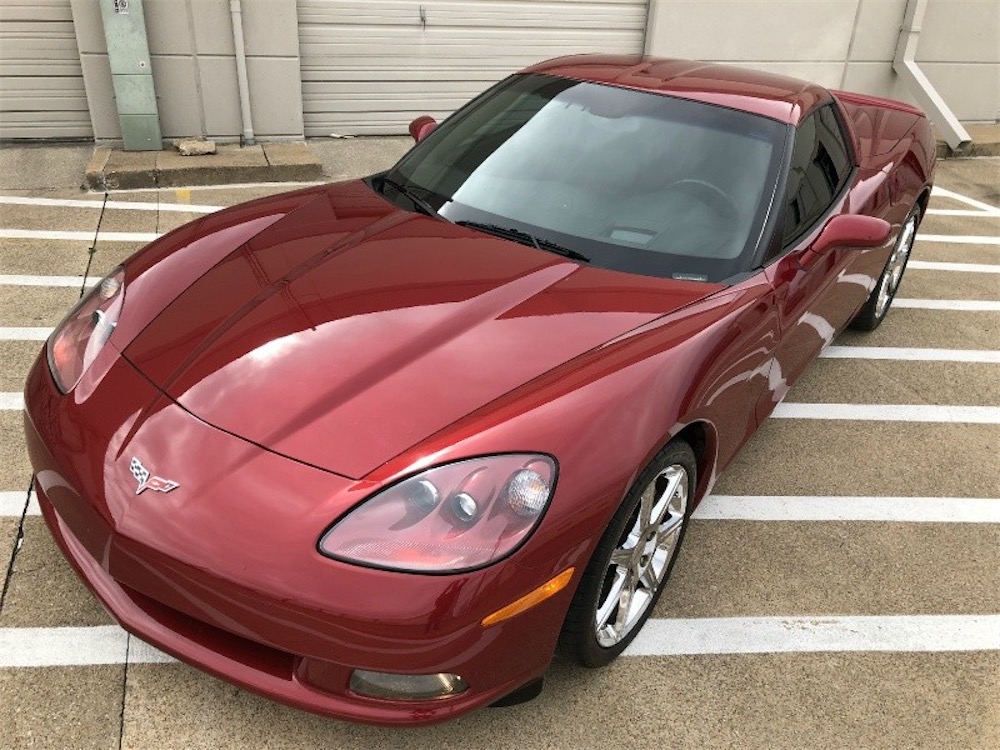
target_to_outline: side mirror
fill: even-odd
[[[885,220],[871,216],[848,214],[839,214],[832,217],[826,224],[810,248],[813,253],[821,254],[830,248],[836,246],[877,247],[886,243],[891,233],[891,225]]]
[[[410,122],[408,129],[409,133],[413,138],[415,142],[419,142],[430,134],[436,128],[438,124],[434,118],[427,115],[421,115]]]

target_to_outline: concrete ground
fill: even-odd
[[[506,748],[605,748],[628,744],[668,748],[1000,748],[1000,631],[995,645],[965,650],[892,646],[892,639],[858,651],[834,643],[818,651],[790,648],[768,653],[739,653],[735,645],[691,653],[626,656],[602,671],[584,670],[556,661],[539,699],[519,707],[484,710],[443,726],[417,730],[386,730],[340,723],[279,706],[178,663],[95,663],[69,658],[49,666],[0,667],[0,747],[5,748]],[[655,622],[668,625],[694,618],[804,618],[802,629],[850,616],[887,616],[904,628],[926,616],[1000,616],[1000,522],[952,523],[936,519],[865,520],[844,518],[695,519]],[[898,297],[919,304],[894,310],[874,334],[844,333],[834,346],[968,350],[980,361],[884,359],[863,356],[819,359],[789,394],[787,403],[909,404],[1000,407],[1000,159],[942,161],[937,185],[953,192],[934,195],[932,212],[920,231],[943,239],[917,241],[914,262],[979,264],[972,271],[913,266],[905,275]],[[1000,497],[1000,428],[995,424],[794,419],[769,419],[717,485],[717,496],[817,497],[845,508],[853,495],[883,498],[940,497],[957,508]],[[103,199],[77,189],[92,146],[11,148],[0,153],[0,276],[99,276],[145,243],[137,235],[163,232],[199,216],[199,206],[225,206],[283,189],[281,185],[183,189],[112,194],[110,200],[149,204],[151,210],[112,208],[103,211],[82,202]],[[3,648],[5,634],[78,638],[81,649],[113,622],[78,581],[27,502],[30,476],[17,408],[0,409],[0,564],[7,571],[0,608],[0,665],[15,661]],[[52,327],[79,295],[79,287],[0,282],[0,331]],[[406,138],[313,142],[330,180],[358,176],[389,165],[409,146]],[[23,331],[0,338],[0,394],[17,393],[42,342]],[[8,198],[48,198],[57,205],[3,203]],[[31,235],[36,231],[76,232],[64,239]]]

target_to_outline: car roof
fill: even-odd
[[[753,113],[795,126],[806,114],[832,98],[829,92],[820,86],[795,78],[733,66],[687,60],[628,55],[576,55],[556,58],[526,68],[522,72],[541,73],[578,80],[609,84],[700,101]]]

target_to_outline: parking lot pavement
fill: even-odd
[[[43,627],[47,628],[107,625],[114,622],[84,586],[59,552],[41,517],[30,516],[23,519],[21,531],[22,546],[14,562],[0,613],[0,627]]]
[[[946,362],[921,362],[890,360],[854,360],[820,359],[802,376],[788,397],[789,402],[863,403],[867,404],[890,403],[942,404],[971,405],[1000,403],[1000,377],[996,377],[996,365],[985,363],[964,363],[959,373],[953,364]]]
[[[121,696],[125,673],[125,665],[90,665],[66,667],[50,667],[26,670],[0,669],[0,694],[4,703],[0,710],[0,743],[9,748],[117,748],[121,719]]]
[[[85,589],[57,550],[27,492],[30,476],[21,430],[19,388],[48,331],[89,283],[157,235],[225,206],[279,191],[279,185],[178,189],[95,195],[76,190],[65,165],[42,175],[52,155],[27,149],[16,158],[32,180],[17,187],[0,177],[0,553],[6,575],[0,610],[0,748],[149,748],[324,747],[601,748],[628,742],[675,748],[1000,748],[1000,425],[1000,160],[956,160],[940,163],[936,190],[895,305],[884,325],[873,334],[843,333],[790,392],[778,415],[763,425],[696,513],[668,590],[630,653],[605,670],[588,671],[555,661],[539,699],[515,708],[484,710],[443,726],[403,731],[348,725],[277,705],[161,656],[124,635]],[[391,163],[407,146],[406,138],[314,146],[338,177],[355,177]],[[13,644],[52,644],[27,651]],[[65,163],[81,156],[71,148]]]
[[[5,144],[0,160],[0,191],[4,194],[26,190],[76,190],[78,197],[83,174],[94,149],[94,143],[79,144],[39,145],[17,145]]]

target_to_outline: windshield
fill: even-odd
[[[717,283],[748,269],[760,238],[786,133],[786,126],[769,119],[722,107],[618,87],[533,74],[510,77],[477,98],[419,143],[385,176],[388,182],[449,220],[489,231],[514,230],[508,237],[527,237],[537,248],[546,249],[546,243],[600,267],[651,275]]]

